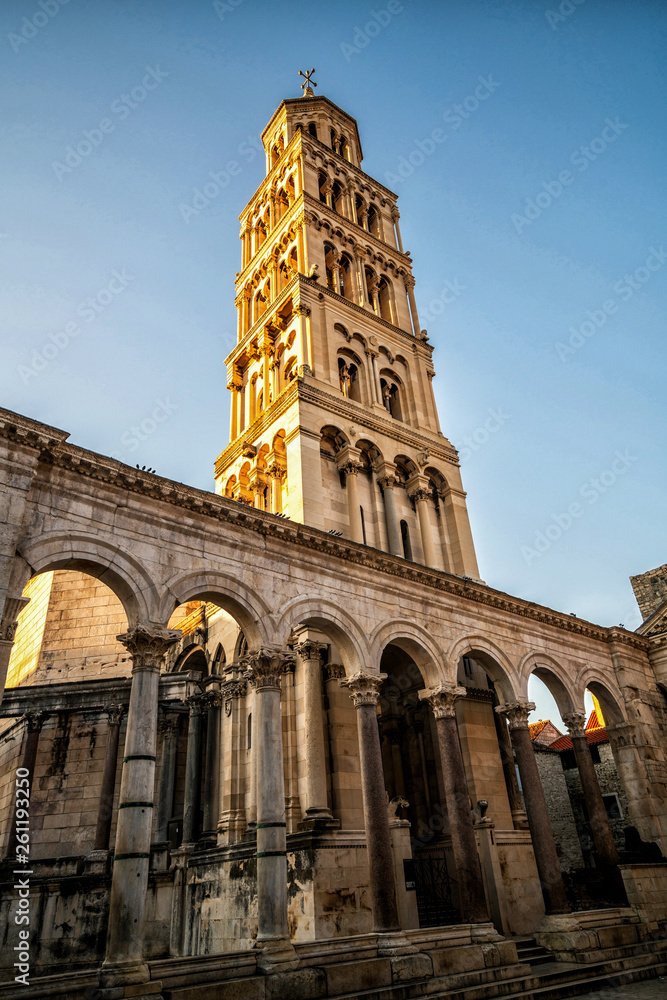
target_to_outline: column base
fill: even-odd
[[[477,943],[496,942],[504,938],[497,930],[492,922],[483,922],[485,923],[471,924],[471,940]]]
[[[257,957],[257,969],[265,975],[276,973],[292,971],[299,966],[299,960],[290,938],[279,938],[264,942],[258,940],[255,945],[259,953]]]
[[[100,970],[99,977],[100,987],[105,988],[132,986],[143,984],[150,985],[150,971],[148,965],[142,961],[129,961],[125,962],[104,962]]]
[[[525,810],[520,809],[518,810],[512,810],[512,817],[513,825],[515,830],[528,830],[529,826],[528,819]]]
[[[296,829],[300,832],[315,832],[336,829],[340,828],[340,821],[334,818],[328,810],[312,809],[314,810],[307,810],[303,819],[298,824]]]
[[[389,957],[414,954],[418,953],[419,949],[410,943],[402,930],[378,933],[377,950],[378,956]]]

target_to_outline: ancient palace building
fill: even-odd
[[[357,122],[306,82],[303,97],[283,101],[263,133],[267,173],[241,215],[242,262],[236,278],[238,341],[226,360],[231,406],[230,441],[215,462],[216,493],[199,491],[71,445],[65,432],[1,409],[0,670],[6,681],[0,712],[0,938],[3,958],[0,1000],[17,996],[15,956],[29,956],[31,998],[209,1000],[313,1000],[372,992],[372,998],[532,996],[537,989],[567,990],[617,974],[642,979],[667,968],[667,797],[664,615],[654,610],[638,633],[595,625],[492,589],[479,576],[456,451],[439,427],[433,391],[433,348],[419,322],[410,254],[402,246],[396,195],[363,171]],[[591,850],[560,857],[529,728],[528,680],[534,673],[550,687],[565,723]],[[610,821],[585,733],[584,694],[597,696],[622,797],[624,826]]]

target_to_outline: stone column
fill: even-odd
[[[379,732],[376,712],[381,686],[387,675],[382,673],[373,674],[360,671],[340,681],[340,685],[347,688],[357,711],[358,736],[362,791],[374,931],[379,933],[394,932],[399,929],[399,923],[393,862]]]
[[[202,714],[204,697],[199,689],[192,691],[185,700],[189,710],[189,719],[186,757],[183,826],[182,840],[183,846],[193,844],[197,838],[201,791]]]
[[[394,555],[399,556],[403,556],[403,550],[395,503],[394,493],[394,489],[396,485],[396,480],[395,476],[389,473],[385,474],[383,469],[383,474],[377,479],[383,491],[383,498],[388,541],[389,552]]]
[[[295,660],[287,660],[284,666],[284,695],[283,699],[284,719],[284,731],[285,781],[286,785],[285,793],[286,830],[287,834],[295,833],[301,820],[301,806],[298,785],[298,776],[295,685]]]
[[[156,830],[156,842],[165,843],[168,839],[168,826],[173,814],[175,779],[179,734],[179,716],[175,714],[170,714],[160,719],[158,727],[159,731],[162,736],[162,764],[159,783],[157,823]]]
[[[0,702],[4,690],[9,662],[18,624],[17,619],[23,607],[29,603],[29,599],[20,597],[16,598],[6,597],[0,625]]]
[[[302,304],[295,307],[295,311],[299,317],[299,342],[300,358],[299,373],[303,375],[308,375],[312,374],[312,369],[310,359],[311,355],[309,342],[307,318],[310,316],[310,309],[306,306]]]
[[[216,838],[219,809],[220,743],[220,707],[221,703],[219,685],[219,679],[210,678],[207,684],[207,692],[206,697],[207,711],[206,754],[205,760],[203,796],[204,800],[202,837],[214,843]]]
[[[285,971],[296,967],[298,961],[288,930],[287,891],[286,831],[280,685],[285,662],[293,656],[289,650],[275,647],[263,647],[250,653],[242,660],[248,671],[249,682],[255,690],[254,745],[257,750],[257,874],[258,920],[257,947],[262,950],[257,965],[263,972]]]
[[[331,820],[332,816],[327,799],[324,732],[323,724],[322,657],[328,648],[326,643],[319,643],[306,638],[295,646],[301,662],[304,690],[304,713],[306,722],[304,736],[305,748],[306,794],[307,805],[305,811],[305,818],[315,820]]]
[[[244,804],[244,796],[241,773],[242,752],[245,747],[243,725],[240,707],[247,690],[247,681],[238,678],[237,669],[234,665],[226,671],[228,678],[223,685],[221,692],[222,708],[222,756],[219,793],[220,815],[217,828],[218,844],[224,846],[238,841],[242,836],[246,826]]]
[[[270,478],[271,506],[271,512],[275,514],[281,513],[282,509],[282,481],[285,475],[285,470],[280,467],[277,463],[273,463],[268,470]]]
[[[493,695],[494,719],[504,777],[513,823],[514,829],[526,829],[528,825],[527,818],[522,799],[517,777],[513,750],[506,719],[499,712],[495,711],[499,704],[497,693],[494,688]]]
[[[108,851],[109,845],[117,765],[117,758],[120,726],[124,710],[124,706],[113,706],[106,709],[108,721],[105,755],[95,837],[93,851]]]
[[[532,842],[543,894],[547,915],[569,913],[570,909],[567,899],[545,799],[529,731],[528,716],[535,706],[532,702],[515,702],[497,706],[495,711],[507,715],[509,721],[511,737],[520,774]]]
[[[395,228],[399,252],[404,253],[399,223],[400,213],[396,207],[394,206],[391,211],[391,215]]]
[[[100,983],[104,988],[146,982],[150,979],[149,969],[143,959],[143,927],[149,870],[155,766],[159,681],[160,671],[166,650],[182,637],[180,631],[167,629],[153,623],[139,623],[117,638],[130,652],[133,662],[131,691],[127,724],[109,911],[106,957],[100,973]]]
[[[487,923],[489,919],[468,791],[456,720],[456,701],[466,695],[466,688],[458,686],[441,684],[436,687],[420,691],[420,698],[427,700],[435,716],[452,849],[457,876],[463,922],[476,923]]]
[[[429,504],[431,500],[431,494],[426,484],[418,483],[414,486],[408,483],[409,495],[415,504],[418,517],[425,566],[432,568],[438,568],[432,528],[429,513]]]
[[[348,514],[350,534],[352,540],[363,544],[364,540],[359,497],[357,477],[361,469],[360,464],[353,460],[349,460],[338,467],[345,477],[348,506]]]
[[[404,278],[404,282],[406,289],[409,302],[413,329],[413,332],[416,337],[420,337],[420,325],[414,293],[415,279],[410,275],[406,275]]]
[[[42,712],[26,715],[25,740],[23,744],[21,760],[17,770],[22,769],[21,774],[25,777],[25,770],[28,774],[29,788],[32,792],[36,758],[39,740],[39,735],[47,714]],[[9,861],[15,859],[17,844],[17,818],[16,814],[18,806],[15,791],[16,787],[12,778],[11,786],[12,790],[11,799],[11,816],[7,839],[7,845],[5,856]]]
[[[613,835],[607,814],[594,765],[589,748],[585,730],[586,716],[582,713],[565,713],[562,717],[572,741],[573,748],[595,845],[602,867],[609,870],[618,868],[619,858]]]

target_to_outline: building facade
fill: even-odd
[[[3,480],[0,600],[4,601],[0,665],[6,677],[0,738],[3,864],[0,921],[10,997],[15,912],[14,867],[26,850],[15,788],[18,769],[30,779],[31,956],[38,997],[66,974],[71,997],[153,996],[197,1000],[213,981],[219,997],[329,996],[432,979],[430,991],[513,978],[526,993],[532,970],[518,961],[514,936],[534,934],[559,957],[606,956],[622,947],[627,965],[643,961],[631,949],[665,932],[667,879],[658,864],[648,880],[631,865],[621,866],[584,731],[584,693],[590,689],[599,698],[629,814],[642,839],[667,849],[667,774],[663,736],[667,707],[654,667],[655,643],[621,628],[605,629],[488,588],[479,578],[456,451],[439,430],[432,388],[432,349],[419,326],[410,258],[401,245],[396,196],[361,170],[362,152],[355,120],[307,86],[303,98],[284,101],[263,133],[267,175],[242,215],[243,270],[237,275],[238,343],[226,361],[232,401],[230,443],[215,462],[216,495],[192,489],[70,445],[64,432],[0,410]],[[527,684],[533,673],[549,684],[569,730],[599,863],[618,887],[618,905],[601,915],[571,912],[530,736]]]

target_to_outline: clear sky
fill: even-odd
[[[664,330],[667,300],[667,231],[664,188],[667,7],[663,3],[611,0],[394,0],[390,3],[271,3],[264,0],[6,0],[0,11],[1,78],[4,97],[0,178],[5,197],[0,224],[2,345],[1,404],[67,430],[73,442],[202,488],[213,488],[213,460],[228,441],[228,403],[223,360],[235,340],[234,273],[240,268],[239,213],[265,173],[263,155],[251,155],[264,126],[282,99],[300,95],[298,70],[316,67],[317,90],[358,118],[367,171],[398,192],[404,245],[412,252],[420,317],[435,347],[436,391],[443,431],[459,449],[481,574],[490,585],[603,624],[640,624],[628,577],[667,562],[664,509]],[[221,190],[195,213],[186,210],[214,172]]]

